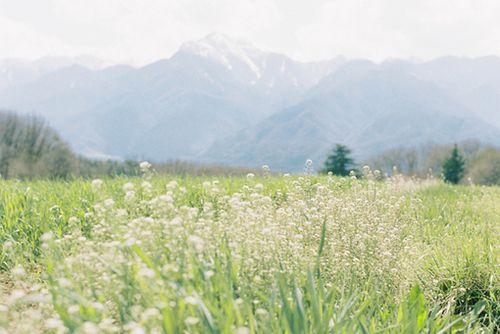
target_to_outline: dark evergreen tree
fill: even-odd
[[[465,165],[465,161],[460,153],[456,144],[452,150],[450,155],[444,162],[442,167],[444,180],[451,183],[456,184],[462,179],[464,173]]]
[[[354,170],[354,162],[351,156],[351,150],[347,146],[340,144],[336,144],[331,154],[330,154],[325,162],[323,172],[325,173],[332,172],[334,175],[345,176],[349,175],[350,171]]]

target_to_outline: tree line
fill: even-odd
[[[465,141],[459,144],[449,145],[434,145],[430,144],[417,148],[399,148],[390,150],[366,162],[370,167],[381,171],[381,175],[390,175],[395,172],[418,177],[439,177],[447,182],[455,184],[468,181],[479,184],[494,185],[500,184],[500,150],[494,146],[484,145],[476,141]],[[347,146],[337,143],[327,158],[321,171],[325,173],[331,172],[336,175],[345,176],[351,173],[360,174],[354,161],[351,150]]]
[[[66,142],[42,118],[28,115],[20,115],[13,112],[0,111],[0,177],[5,178],[30,179],[35,178],[67,179],[78,177],[87,178],[101,176],[135,176],[140,175],[139,161],[130,159],[122,161],[114,160],[99,160],[86,158],[74,153]],[[188,175],[245,175],[249,173],[260,174],[255,169],[249,168],[231,167],[212,164],[201,164],[179,161],[168,161],[168,162],[153,164],[155,171],[165,174]]]
[[[64,177],[71,172],[75,158],[70,149],[61,139],[58,134],[45,124],[42,119],[32,116],[22,117],[16,114],[8,112],[2,112],[0,115],[0,175],[5,178],[9,178],[16,177],[21,178],[33,176],[43,176]]]
[[[34,116],[22,116],[12,112],[0,112],[0,176],[4,178],[28,179],[33,178],[52,178],[65,179],[77,177],[115,176],[120,175],[135,176],[140,174],[139,162],[132,160],[119,161],[115,160],[93,160],[75,154],[64,140],[42,118]],[[420,177],[427,177],[430,173],[443,178],[446,182],[457,183],[470,179],[477,184],[500,184],[500,150],[495,147],[484,145],[476,141],[466,141],[453,146],[447,145],[425,145],[419,148],[400,148],[390,150],[366,162],[370,166],[381,171],[381,175],[392,173],[394,166],[400,173]],[[189,175],[242,175],[259,172],[251,168],[229,167],[221,165],[208,165],[178,161],[172,161],[154,165],[154,169],[159,173]],[[345,145],[337,144],[327,158],[321,171],[325,173],[331,172],[336,175],[346,176],[352,173],[360,175],[350,149]]]

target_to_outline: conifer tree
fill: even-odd
[[[442,167],[443,169],[443,177],[445,181],[450,183],[457,184],[462,178],[464,173],[465,165],[465,161],[460,153],[456,144],[452,150],[450,155],[444,162]]]
[[[351,157],[351,150],[347,146],[340,144],[336,144],[331,154],[330,154],[325,162],[323,172],[326,173],[331,172],[335,175],[343,176],[347,176],[354,167],[354,163]]]

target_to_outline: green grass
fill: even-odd
[[[394,180],[383,182],[321,177],[189,178],[154,176],[150,178],[107,178],[100,189],[94,189],[89,181],[0,181],[0,327],[10,332],[148,332],[181,333],[187,332],[220,333],[417,333],[494,332],[499,330],[498,276],[500,213],[500,188],[453,186],[437,183]],[[129,181],[134,184],[135,197],[127,200],[122,186]]]

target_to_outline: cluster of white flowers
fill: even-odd
[[[58,296],[49,301],[48,292],[17,290],[11,292],[7,308],[28,296],[38,294],[42,296],[36,308],[42,328],[60,333],[76,330],[86,333],[109,332],[161,332],[162,319],[169,310],[184,318],[175,323],[191,332],[201,323],[199,308],[207,313],[202,293],[179,283],[200,280],[208,284],[230,264],[241,291],[264,291],[268,293],[274,288],[271,283],[280,271],[294,277],[303,277],[317,260],[319,244],[324,237],[324,247],[320,259],[321,271],[326,283],[342,284],[341,278],[350,275],[359,279],[374,279],[396,288],[405,288],[413,279],[412,265],[416,262],[415,243],[409,236],[415,219],[402,208],[415,205],[401,190],[401,183],[375,184],[376,174],[364,169],[367,175],[375,175],[369,182],[329,177],[321,180],[310,176],[284,177],[283,187],[273,192],[268,185],[257,182],[251,173],[241,188],[230,192],[224,189],[217,180],[205,181],[194,196],[175,181],[168,182],[161,190],[152,178],[141,182],[140,187],[128,182],[122,185],[123,192],[113,198],[103,194],[86,218],[92,221],[90,232],[84,238],[78,218],[70,218],[69,225],[72,230],[60,239],[50,232],[43,235],[44,250],[43,259],[48,265],[47,275],[51,291]],[[265,319],[268,313],[264,305],[255,308],[255,319]],[[235,333],[250,333],[246,323],[234,327]],[[103,180],[93,180],[92,187],[98,193],[103,187]],[[16,267],[10,274],[20,277],[26,275],[23,267]],[[139,167],[146,173],[152,166],[144,161]],[[239,308],[242,300],[235,298],[234,307]],[[259,304],[258,295],[254,295],[255,305]],[[269,173],[269,167],[263,166],[264,172]]]

